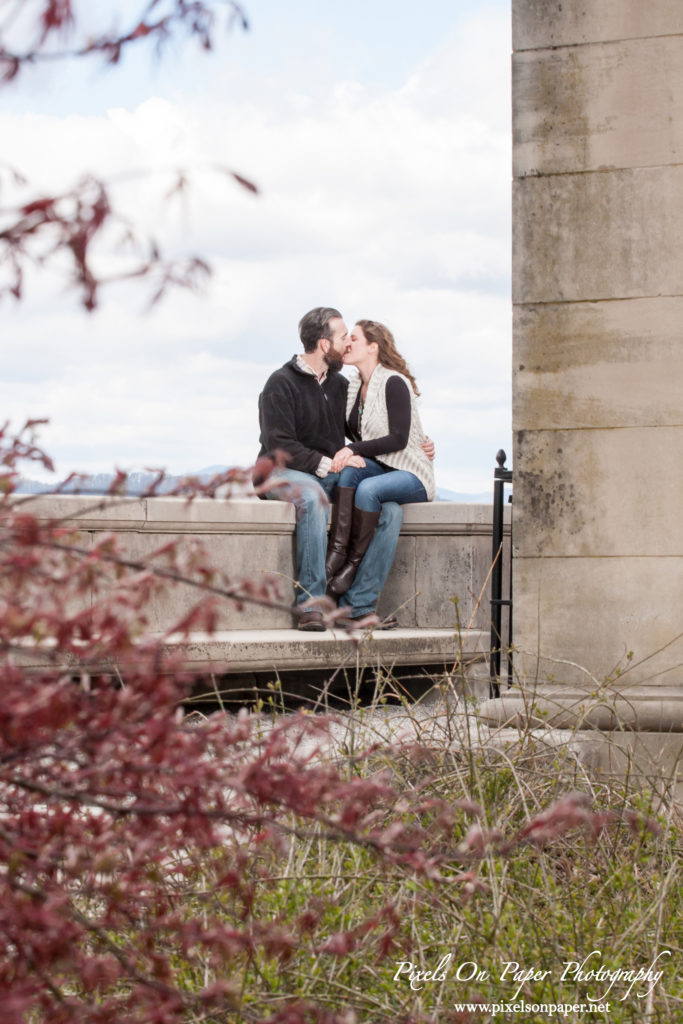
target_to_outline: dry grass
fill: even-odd
[[[246,959],[230,980],[240,992],[241,1008],[223,1022],[259,1019],[290,1001],[309,1000],[359,1024],[495,1020],[494,1010],[457,1010],[461,1002],[544,1004],[544,1009],[496,1015],[532,1023],[556,1018],[570,1021],[601,1020],[616,1024],[664,1024],[683,1018],[679,961],[683,948],[683,901],[681,881],[681,832],[669,786],[625,773],[622,778],[597,775],[582,764],[577,736],[543,727],[513,733],[482,728],[468,699],[457,697],[453,679],[437,679],[429,696],[415,706],[401,695],[400,685],[387,674],[368,708],[357,704],[358,687],[349,686],[349,713],[338,718],[324,747],[316,747],[316,758],[331,758],[348,773],[386,773],[407,794],[448,800],[458,808],[447,841],[455,856],[443,866],[441,879],[429,879],[384,864],[371,851],[353,843],[331,842],[313,831],[277,848],[264,847],[252,862],[250,915],[256,920],[292,920],[312,912],[315,921],[292,955]],[[643,971],[656,961],[663,974],[656,984],[588,980],[562,974],[568,961],[582,961],[593,952],[588,968]],[[567,806],[568,793],[576,808],[587,808],[602,827],[568,827],[551,816],[543,827],[548,808]],[[397,964],[410,961],[418,971],[432,970],[450,953],[441,977],[412,990],[406,971],[396,980]],[[609,1002],[609,1012],[549,1011],[549,1005],[589,1004]],[[544,841],[519,840],[530,819],[542,822]],[[222,907],[225,914],[237,913],[238,903]],[[429,825],[429,810],[420,823]]]

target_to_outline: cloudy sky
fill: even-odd
[[[344,0],[245,0],[252,29],[219,36],[216,52],[207,58],[188,42],[171,47],[160,64],[147,52],[129,56],[118,68],[104,69],[95,61],[37,69],[0,92],[2,159],[32,181],[22,198],[67,187],[88,171],[113,181],[112,196],[131,219],[151,230],[172,255],[201,254],[213,265],[213,276],[202,295],[175,292],[148,313],[144,285],[113,285],[93,315],[84,313],[57,268],[30,276],[22,303],[2,303],[2,416],[17,426],[30,415],[50,418],[42,438],[63,472],[164,466],[177,473],[215,464],[251,464],[258,449],[257,397],[267,375],[299,349],[296,326],[301,315],[314,305],[336,305],[349,322],[365,316],[389,324],[420,385],[423,423],[437,443],[437,484],[455,491],[478,492],[490,489],[497,448],[510,448],[510,17],[508,0]],[[129,1],[82,3],[84,29],[108,27],[115,10],[124,29],[128,15],[143,5]],[[166,199],[176,168],[188,169],[192,185],[182,198]],[[258,184],[260,196],[251,195],[213,167],[230,167]],[[5,211],[13,197],[5,174],[0,199]],[[122,257],[102,250],[101,266],[114,267]]]

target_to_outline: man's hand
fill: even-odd
[[[430,461],[433,461],[435,456],[435,446],[433,440],[427,436],[421,446],[426,455]]]
[[[355,455],[349,447],[345,446],[336,453],[333,458],[330,471],[337,473],[348,465],[354,468],[363,468],[365,465],[365,461],[361,456]]]

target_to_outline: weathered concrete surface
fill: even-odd
[[[680,615],[683,599],[683,558],[570,558],[560,557],[519,558],[515,565],[515,668],[524,684],[531,687],[550,679],[560,686],[584,681],[589,671],[598,681],[611,676],[618,667],[629,668],[628,684],[644,681],[672,683],[683,680],[683,623]],[[631,651],[635,654],[629,663],[627,657]]]
[[[683,273],[683,206],[679,201],[683,186],[683,165],[570,175],[566,174],[521,178],[516,181],[513,196],[513,302],[518,303],[600,300],[679,295]]]
[[[165,644],[168,653],[182,655],[181,662],[185,670],[202,674],[209,672],[219,674],[284,672],[294,670],[334,669],[345,663],[351,668],[373,666],[387,670],[406,665],[443,666],[445,672],[458,673],[463,665],[487,658],[490,640],[488,632],[473,630],[460,634],[452,629],[411,629],[399,628],[389,631],[365,629],[352,632],[331,629],[321,633],[308,633],[287,629],[236,629],[207,634],[192,633],[189,638],[169,636]],[[29,671],[42,668],[50,662],[41,646],[27,646],[16,658]],[[75,656],[68,662],[77,668],[79,660]]]
[[[293,569],[293,552],[291,531],[283,534],[256,532],[250,534],[201,530],[195,533],[190,523],[181,531],[179,522],[174,523],[178,532],[157,534],[149,520],[145,529],[139,532],[125,531],[117,535],[119,549],[126,557],[136,561],[146,561],[154,549],[172,540],[183,542],[201,541],[209,565],[226,576],[230,583],[240,589],[242,580],[272,583],[279,603],[289,606],[294,602]],[[285,628],[291,624],[291,617],[286,609],[248,603],[243,606],[227,598],[220,601],[220,629],[243,628],[246,622],[251,629],[272,628]],[[169,585],[147,611],[151,629],[160,632],[170,628],[196,605],[202,594],[196,587],[180,583]]]
[[[525,530],[516,532],[514,544],[515,554],[524,557],[587,557],[602,558],[683,557],[683,519],[680,504],[672,495],[683,495],[683,459],[676,454],[683,451],[683,426],[646,428],[519,430],[517,444],[518,469],[515,478],[515,516],[524,522]],[[671,499],[654,504],[651,498],[652,480],[665,479]]]
[[[294,603],[294,507],[288,503],[250,499],[185,501],[171,498],[106,501],[96,498],[41,496],[32,501],[29,509],[40,518],[58,516],[78,527],[83,546],[89,548],[104,533],[115,533],[121,555],[135,564],[147,560],[171,540],[203,545],[207,561],[238,587],[241,581],[270,580],[277,584],[280,607],[262,607],[226,599],[221,602],[220,630],[254,631],[279,630],[289,637],[295,651],[303,651],[301,638],[292,630],[293,620],[289,609]],[[407,505],[397,555],[378,608],[380,616],[397,611],[402,627],[426,631],[424,650],[413,633],[414,663],[430,653],[428,637],[441,630],[452,639],[459,621],[464,632],[490,629],[487,581],[491,564],[492,506],[443,503]],[[151,630],[161,633],[170,629],[193,607],[201,593],[188,584],[173,584],[147,609]],[[440,662],[443,651],[438,644],[432,652]],[[383,651],[395,641],[378,640]],[[258,639],[252,652],[258,661]],[[158,564],[163,568],[165,556],[159,555]],[[327,641],[315,647],[318,653]]]
[[[513,300],[515,305],[513,357],[515,505],[514,619],[515,667],[523,693],[547,683],[558,688],[585,684],[587,670],[598,681],[610,675],[631,650],[635,653],[618,683],[636,704],[633,721],[648,729],[653,706],[635,686],[667,686],[656,727],[678,729],[683,717],[683,649],[680,610],[683,605],[683,535],[679,512],[683,495],[683,473],[679,468],[683,422],[683,352],[679,338],[683,301],[683,5],[676,0],[513,0],[514,80]]]
[[[478,708],[478,717],[492,725],[520,728],[546,726],[553,729],[594,730],[609,732],[634,731],[683,734],[683,719],[679,714],[682,687],[661,685],[629,687],[626,683],[610,687],[566,687],[560,692],[548,685],[540,686],[533,696],[516,690],[501,694],[501,698],[484,701]],[[679,737],[678,746],[683,754],[683,737]]]
[[[513,63],[513,78],[519,113],[515,123],[514,176],[657,166],[681,161],[683,154],[683,35],[660,38],[630,40],[556,50],[534,50],[516,54]]]
[[[515,51],[630,39],[639,39],[683,33],[683,7],[678,0],[512,0],[513,47]]]
[[[329,630],[324,633],[303,633],[290,630],[231,630],[207,636],[193,636],[190,641],[181,643],[184,664],[191,669],[223,664],[229,666],[229,672],[305,669],[333,669],[343,662],[353,666],[380,665],[389,670],[396,666],[417,664],[446,666],[452,671],[461,661],[485,657],[489,642],[488,634],[473,630],[459,638],[454,630],[414,629],[366,632],[350,635],[344,630]]]
[[[607,421],[614,427],[679,426],[683,420],[683,347],[680,340],[683,318],[683,298],[678,296],[625,300],[517,305],[514,315],[514,334],[520,361],[515,365],[515,389],[513,397],[513,417],[518,430],[601,428]]]

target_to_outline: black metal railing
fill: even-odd
[[[492,564],[491,577],[491,635],[490,668],[490,697],[500,697],[500,674],[502,649],[506,649],[508,687],[512,680],[512,544],[510,542],[508,598],[503,598],[504,558],[504,519],[505,485],[512,485],[513,471],[505,467],[507,457],[505,451],[501,449],[496,456],[497,467],[494,472]],[[508,608],[507,644],[503,644],[502,632],[503,610],[504,606]],[[512,493],[507,500],[512,503]]]

